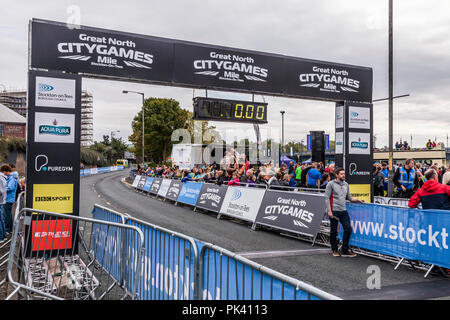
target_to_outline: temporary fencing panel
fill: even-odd
[[[136,188],[138,190],[143,191],[143,188],[147,180],[147,177],[145,176],[141,176]]]
[[[184,183],[183,183],[182,187],[177,199],[177,202],[179,202],[187,204],[194,206],[196,205],[203,183],[191,182],[186,182]]]
[[[214,212],[219,212],[221,207],[228,187],[223,185],[218,185],[207,183],[203,184],[196,206],[196,207],[200,208]]]
[[[151,177],[147,177],[145,183],[143,187],[143,191],[147,192],[148,193],[149,193],[154,180],[155,179]]]
[[[93,240],[92,248],[97,261],[97,262],[101,264],[104,269],[108,271],[113,278],[120,284],[122,284],[124,280],[123,275],[124,263],[122,255],[121,257],[123,247],[124,235],[119,227],[109,227],[106,225],[95,223],[92,228]],[[121,224],[125,224],[125,216],[121,214],[100,206],[96,204],[91,212],[94,219]]]
[[[195,286],[197,267],[197,261],[198,257],[196,244],[192,238],[152,225],[137,219],[128,219],[126,223],[141,229],[144,235],[144,242],[145,250],[143,254],[143,258],[142,265],[137,284],[138,299],[147,300],[191,300],[196,299]],[[135,257],[135,248],[131,246],[128,248],[130,257]],[[132,280],[128,285],[130,289],[134,287],[133,277],[128,277]]]
[[[135,298],[135,288],[131,287],[126,291],[120,282],[120,272],[116,269],[123,263],[139,265],[143,236],[141,231],[137,228],[119,223],[107,221],[116,219],[99,208],[96,212],[97,217],[102,217],[105,221],[64,214],[55,213],[31,209],[24,209],[17,215],[14,225],[8,268],[8,281],[14,288],[7,300],[15,298],[17,294],[29,299],[71,299],[76,300],[99,299],[117,299],[130,297]],[[23,228],[31,223],[31,213],[38,218],[34,221],[51,221],[46,226],[42,224],[41,234],[51,235],[53,239],[49,250],[40,251],[39,255],[26,256],[28,242],[23,240],[30,236],[30,228]],[[67,221],[75,225],[77,232],[73,234],[71,247],[78,247],[77,251],[63,249],[58,243],[63,235],[55,230],[58,224],[64,225]],[[119,235],[123,232],[129,232],[135,235],[135,243],[129,243],[137,248],[137,255],[133,258],[125,255],[125,248],[120,240]]]
[[[161,183],[160,187],[158,191],[158,196],[165,198],[170,187],[172,179],[163,179]]]
[[[159,178],[154,178],[153,182],[150,189],[149,193],[156,195],[157,194],[159,190],[163,179]]]
[[[243,220],[254,222],[265,193],[267,191],[264,189],[255,188],[235,187],[228,187],[223,203],[220,210],[220,214],[222,214]]]
[[[84,169],[80,170],[80,176],[93,175],[100,173],[110,172],[114,171],[123,170],[124,168],[124,166],[113,166],[111,167],[106,167],[96,168]]]
[[[450,215],[449,211],[432,210],[422,210],[394,207],[372,204],[350,204],[348,208],[353,231],[349,245],[396,257],[400,257],[410,260],[416,260],[434,265],[450,268],[450,255],[448,235],[448,231],[450,224]],[[340,236],[342,239],[342,229]]]
[[[172,200],[173,201],[177,201],[177,199],[183,184],[180,180],[172,180],[169,188],[166,195],[166,199]]]
[[[201,248],[200,255],[200,285],[201,299],[206,300],[306,300],[339,299],[339,298],[324,292],[307,284],[282,274],[216,246],[206,244]]]
[[[293,192],[278,191],[268,190],[265,194],[256,219],[256,223],[283,230],[315,237],[319,231],[322,220],[326,212],[326,205],[324,195]]]
[[[138,188],[137,187],[141,179],[141,175],[136,175],[132,184],[133,189],[134,188]]]

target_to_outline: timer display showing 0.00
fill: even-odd
[[[235,104],[234,117],[234,118],[238,119],[253,120],[257,120],[264,121],[265,111],[265,106],[263,105],[241,104]]]
[[[267,103],[240,101],[220,99],[215,99],[199,97],[194,98],[194,120],[202,120],[223,121],[236,122],[259,123],[267,123]]]

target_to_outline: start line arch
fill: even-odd
[[[29,23],[29,38],[27,152],[27,181],[26,200],[27,207],[61,213],[79,215],[81,102],[81,81],[82,77],[235,92],[327,101],[336,103],[336,164],[346,169],[351,190],[354,195],[371,200],[372,168],[373,115],[372,104],[373,73],[372,68],[299,58],[295,57],[164,38],[75,25],[32,18]],[[70,242],[74,225],[54,226]],[[38,230],[46,221],[32,221],[31,230]]]

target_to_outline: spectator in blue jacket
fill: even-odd
[[[7,178],[6,182],[7,190],[6,202],[4,206],[4,218],[7,235],[12,232],[13,223],[12,218],[12,208],[16,200],[16,195],[18,183],[18,179],[19,177],[17,171],[15,171],[15,166],[10,164],[11,172],[7,174]]]
[[[7,240],[6,237],[6,228],[4,220],[4,207],[6,202],[7,192],[7,185],[6,181],[11,171],[11,170],[10,166],[5,164],[0,167],[0,244],[5,241]]]

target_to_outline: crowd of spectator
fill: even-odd
[[[328,182],[335,179],[334,171],[336,166],[332,163],[327,166],[320,162],[306,163],[295,163],[292,161],[287,164],[275,165],[271,162],[255,166],[251,166],[248,158],[244,155],[240,155],[234,149],[231,152],[227,153],[223,160],[218,164],[194,166],[192,169],[181,169],[177,166],[170,167],[165,165],[152,167],[145,166],[138,168],[138,174],[154,177],[169,178],[179,179],[183,181],[196,181],[210,183],[232,185],[237,186],[241,185],[269,187],[279,189],[290,189],[286,187],[299,187],[313,189],[325,189]]]

